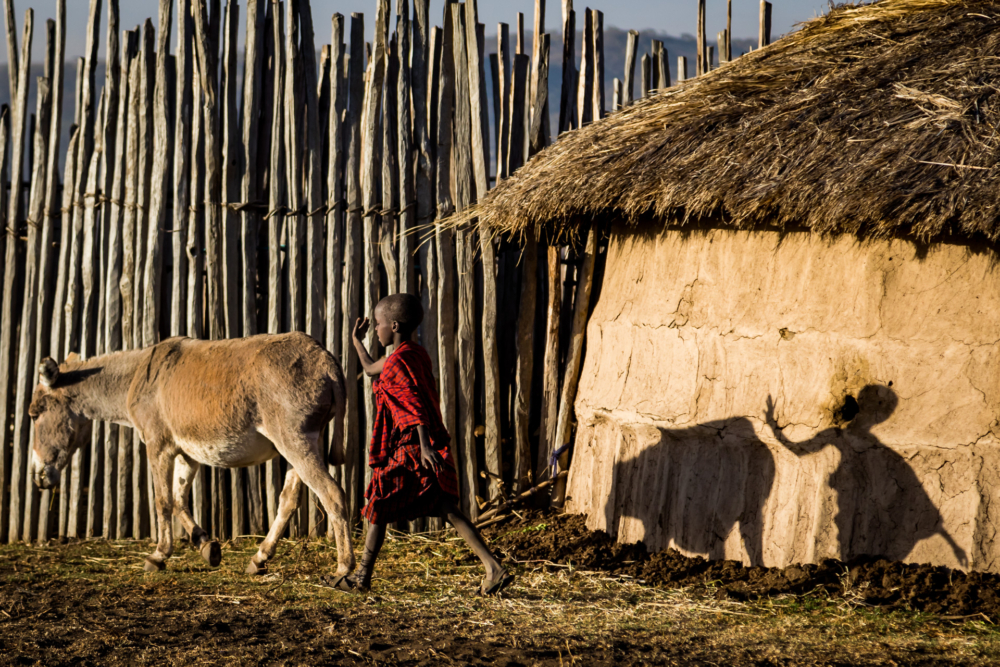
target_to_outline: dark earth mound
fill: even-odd
[[[828,558],[819,564],[792,565],[786,568],[748,567],[736,561],[708,561],[702,558],[689,558],[672,549],[651,554],[641,542],[629,545],[618,544],[604,532],[588,530],[583,516],[536,512],[521,513],[523,517],[487,529],[486,533],[494,547],[515,560],[570,564],[581,570],[596,570],[637,579],[651,585],[667,587],[709,586],[716,588],[716,598],[744,601],[780,595],[818,595],[844,599],[857,604],[930,613],[942,616],[968,616],[982,614],[994,623],[1000,618],[1000,575],[976,572],[968,573],[925,564],[908,564],[873,556],[859,557],[846,562]]]

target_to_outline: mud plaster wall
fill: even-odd
[[[607,530],[625,542],[644,540],[649,547],[774,566],[867,554],[988,571],[1000,571],[1000,545],[995,537],[1000,519],[1000,457],[997,416],[1000,411],[1000,272],[991,251],[945,244],[922,248],[907,241],[860,242],[852,237],[828,239],[805,233],[665,230],[652,237],[631,235],[618,228],[611,241],[601,295],[588,325],[586,354],[576,406],[578,425],[568,491],[567,511],[587,514],[589,527]],[[773,398],[776,432],[765,417],[769,395]]]

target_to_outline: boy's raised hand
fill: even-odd
[[[368,318],[357,318],[353,331],[353,337],[357,340],[362,340],[369,328],[370,323]]]

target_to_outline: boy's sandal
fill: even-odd
[[[515,575],[504,569],[496,579],[484,579],[480,586],[479,593],[482,597],[496,596],[510,585],[515,579]]]
[[[341,575],[334,577],[327,575],[320,580],[327,586],[345,592],[365,592],[370,589],[363,588],[359,585],[357,580],[350,575]]]

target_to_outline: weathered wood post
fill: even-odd
[[[766,0],[761,0],[760,5],[758,48],[762,48],[770,44],[771,40],[772,4]]]
[[[17,250],[19,235],[18,227],[22,218],[22,200],[25,132],[27,128],[30,51],[33,34],[33,10],[26,11],[23,33],[22,48],[16,81],[17,93],[12,99],[14,103],[13,126],[11,135],[12,151],[10,178],[11,185],[7,211],[4,287],[2,317],[0,324],[0,395],[1,405],[8,405],[16,386],[12,381],[16,346],[16,334],[20,321],[20,300],[17,295],[22,282]],[[8,541],[19,540],[22,533],[23,487],[30,493],[27,477],[27,459],[24,448],[5,424],[0,438],[0,451],[6,451],[9,443],[13,444],[10,477],[10,508]],[[12,39],[13,21],[8,22],[8,40]],[[9,44],[8,53],[13,50]]]
[[[635,90],[635,71],[638,48],[639,33],[634,30],[630,30],[627,37],[626,54],[622,103],[624,107],[630,106],[635,100],[634,94]]]
[[[356,279],[362,269],[364,223],[360,167],[362,147],[361,120],[363,111],[365,60],[364,19],[361,13],[353,13],[351,19],[351,34],[348,82],[349,97],[345,126],[346,159],[345,176],[347,211],[345,223],[344,272],[342,299],[344,310],[342,344],[344,370],[347,381],[346,391],[347,413],[345,423],[346,457],[344,475],[344,484],[352,519],[359,514],[361,507],[361,482],[365,465],[363,447],[364,439],[361,435],[361,411],[358,393],[358,365],[351,341],[353,327],[360,314],[360,287]]]
[[[451,451],[458,466],[462,450],[458,422],[456,331],[456,282],[455,235],[452,229],[438,225],[436,231],[438,270],[438,316],[439,332],[440,396],[443,422],[453,438]],[[455,73],[452,43],[454,35],[450,2],[445,2],[444,29],[435,28],[432,36],[433,50],[437,57],[437,75],[432,79],[438,82],[438,92],[436,126],[436,184],[437,215],[440,220],[454,213],[451,184],[452,178],[452,146],[454,139],[454,83]]]
[[[411,94],[411,35],[408,0],[398,0],[397,32],[399,61],[397,104],[397,148],[399,199],[398,227],[399,231],[399,292],[418,295],[415,264],[416,238],[414,234],[416,219],[416,208],[414,182],[413,137],[411,110],[414,100]]]
[[[576,17],[573,7],[572,0],[563,0],[563,30],[562,34],[563,40],[562,79],[561,88],[559,134],[574,128],[577,118],[576,104],[577,72],[575,65],[575,49]]]

